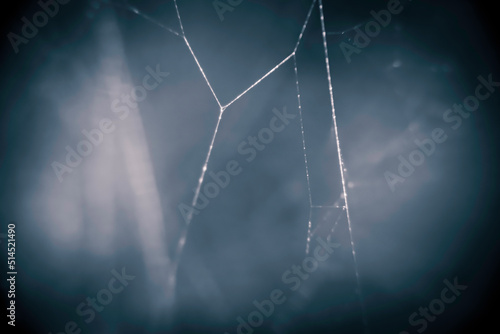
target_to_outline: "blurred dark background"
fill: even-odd
[[[5,233],[8,222],[16,221],[17,293],[17,322],[8,332],[59,333],[72,319],[87,333],[236,333],[238,315],[245,318],[255,309],[251,301],[267,299],[273,289],[285,290],[287,299],[255,333],[363,333],[363,326],[346,219],[337,208],[313,208],[310,216],[315,235],[326,238],[337,217],[341,217],[332,239],[342,246],[294,293],[281,280],[282,273],[305,258],[309,205],[300,124],[298,116],[250,163],[236,150],[241,142],[268,125],[274,108],[298,115],[293,58],[224,111],[207,171],[220,171],[234,158],[244,169],[190,224],[183,253],[175,253],[185,225],[177,204],[191,202],[220,111],[183,39],[154,24],[151,19],[180,32],[173,1],[70,1],[16,54],[6,36],[2,41],[2,79],[0,149],[0,233]],[[371,19],[369,11],[386,9],[387,1],[324,1],[326,32],[348,32],[327,35],[338,128],[345,163],[353,234],[368,325],[370,333],[416,333],[407,318],[439,296],[445,279],[467,285],[467,290],[427,327],[425,333],[471,333],[487,326],[494,330],[499,298],[498,279],[498,109],[500,97],[496,91],[455,131],[442,121],[443,112],[474,92],[480,75],[500,81],[495,4],[487,1],[413,1],[404,3],[405,9],[348,64],[339,46],[355,37],[351,27]],[[225,105],[289,55],[294,47],[312,1],[243,1],[220,20],[210,0],[178,0],[186,36],[221,103]],[[296,55],[313,205],[320,206],[342,205],[340,176],[334,137],[319,13],[316,4]],[[49,164],[64,160],[66,144],[75,147],[83,137],[80,130],[94,128],[103,117],[112,118],[117,129],[60,184]],[[449,139],[392,193],[383,174],[397,169],[399,155],[407,156],[416,148],[413,140],[427,138],[436,126],[445,129]],[[146,67],[158,65],[170,74],[126,120],[120,120],[109,108],[114,97],[142,83]],[[75,312],[76,305],[106,286],[114,269],[125,268],[136,279],[87,325]],[[21,31],[23,15],[29,18],[41,8],[34,0],[7,4],[2,12],[2,35]],[[2,300],[6,306],[6,280],[2,279]],[[142,193],[141,184],[154,185]]]

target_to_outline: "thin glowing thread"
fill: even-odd
[[[198,199],[210,159],[214,144],[218,131],[224,110],[244,95],[268,76],[275,71],[293,56],[295,54],[292,53],[252,85],[225,106],[221,105],[203,69],[191,47],[185,34],[180,14],[177,3],[177,0],[174,0],[178,20],[181,28],[182,36],[192,55],[198,67],[217,102],[220,108],[220,112],[207,154],[205,159],[192,202],[192,207],[194,207]],[[182,249],[186,239],[187,232],[184,229],[180,237],[177,249],[179,254]],[[186,223],[189,226],[192,220],[193,215],[193,211],[191,210],[188,215]]]
[[[295,54],[299,46],[301,40],[305,31],[307,25],[311,16],[312,12],[313,9],[316,3],[316,0],[313,0],[313,1],[310,7],[308,14],[307,14],[305,22],[303,26],[297,42],[295,47],[293,51],[293,54]]]
[[[327,40],[326,39],[326,33],[324,17],[322,0],[319,0],[319,5],[321,24],[325,57],[326,69],[328,78],[330,99],[335,133],[338,156],[343,190],[346,214],[348,225],[351,246],[358,291],[358,297],[359,297],[362,314],[362,318],[365,330],[365,333],[368,333],[368,328],[364,303],[362,295],[360,279],[356,254],[352,231],[352,226],[350,218],[344,171],[344,163],[342,157],[335,110],[331,75],[329,61]]]
[[[311,239],[312,219],[312,197],[310,181],[309,167],[308,162],[304,128],[303,121],[301,100],[300,87],[299,83],[298,74],[297,62],[295,53],[293,57],[294,63],[294,70],[296,82],[297,97],[299,113],[303,150],[304,160],[306,175],[308,194],[309,206],[309,213],[308,226],[306,246],[306,254],[309,254],[309,248]]]
[[[212,137],[208,152],[203,165],[202,170],[201,176],[199,178],[198,183],[192,203],[192,207],[195,207],[197,201],[200,193],[202,184],[204,180],[205,174],[207,170],[209,161],[212,151],[214,147],[214,143],[216,138],[224,110],[221,108],[216,126]],[[192,212],[194,211],[190,211],[188,217],[187,225],[191,222],[192,216]]]
[[[199,62],[190,45],[185,35],[183,37],[186,44],[188,46],[189,50],[193,57],[197,65],[212,93],[217,103],[221,109],[221,113],[226,108],[223,108],[210,83],[204,71]]]
[[[263,76],[259,79],[253,84],[241,93],[235,98],[233,100],[223,107],[225,109],[235,102],[257,85],[267,77],[275,71],[291,58],[294,54],[295,53],[291,53],[277,65]]]
[[[175,35],[180,37],[180,34],[176,31],[169,27],[168,27],[144,13],[135,7],[130,5],[125,5],[116,3],[112,3],[116,6],[121,7],[132,12],[133,13],[160,27],[170,32]]]
[[[342,211],[338,214],[336,221],[335,221],[329,234],[327,237],[327,240],[330,240],[331,235],[333,235],[338,224],[343,215],[345,208],[346,207],[342,207]],[[314,230],[311,235],[314,236],[319,228],[320,227],[318,224]]]
[[[183,38],[184,36],[185,38],[185,34],[182,22],[180,15],[179,8],[178,10],[177,0],[174,0],[174,3],[176,11],[177,16],[181,30]]]

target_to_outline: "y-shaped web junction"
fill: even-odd
[[[197,203],[214,146],[222,116],[226,109],[288,61],[293,58],[297,95],[303,151],[308,193],[309,211],[308,227],[306,245],[306,254],[309,253],[311,238],[314,233],[312,229],[312,210],[316,208],[331,208],[335,206],[328,206],[314,205],[311,190],[308,157],[302,113],[302,109],[298,70],[296,54],[315,5],[318,3],[321,25],[326,68],[332,116],[342,184],[342,195],[344,203],[341,214],[336,218],[328,238],[332,235],[344,211],[347,220],[350,242],[354,265],[358,295],[362,311],[362,316],[365,332],[368,333],[368,328],[361,288],[360,278],[349,210],[345,176],[345,168],[342,156],[335,110],[331,75],[328,52],[327,35],[336,35],[343,34],[355,28],[339,32],[326,33],[322,0],[313,0],[294,49],[291,53],[273,68],[232,100],[226,104],[222,105],[207,77],[186,36],[178,6],[177,0],[173,0],[180,28],[180,32],[166,26],[130,5],[119,5],[167,31],[183,39],[220,109],[217,122],[211,140],[206,157],[204,161],[192,201],[192,208]],[[193,218],[191,210],[186,220],[186,226],[182,230],[176,250],[177,261],[182,251],[186,240],[188,228]],[[176,268],[178,261],[173,262]]]

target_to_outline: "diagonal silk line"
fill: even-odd
[[[191,205],[192,208],[194,208],[199,197],[204,179],[208,166],[212,151],[214,147],[214,143],[216,138],[224,109],[221,107],[218,119],[211,141],[204,163],[201,174],[199,178],[196,190]],[[191,223],[193,216],[193,210],[191,210],[188,215],[186,222],[186,226],[181,232],[177,245],[174,256],[174,270],[176,270],[178,262],[187,238],[188,228]]]
[[[124,8],[126,10],[130,11],[139,16],[156,25],[170,32],[175,35],[180,37],[180,34],[176,31],[169,27],[168,27],[144,13],[135,7],[130,5],[126,5],[115,3],[111,3],[114,5],[118,7]]]
[[[291,58],[294,54],[293,52],[289,55],[277,65],[262,77],[249,87],[230,102],[226,105],[222,108],[225,109],[235,102],[257,85],[267,77],[275,71]]]
[[[317,0],[314,0],[310,8],[300,34],[296,45],[292,54],[288,56],[275,67],[234,99],[226,105],[222,106],[202,67],[201,66],[186,37],[176,0],[174,0],[178,21],[181,28],[182,36],[186,44],[205,80],[218,104],[223,109],[225,109],[245,94],[278,68],[284,63],[293,55],[294,55],[303,37],[303,35],[309,21],[312,11]],[[112,3],[116,6],[121,7],[134,13],[139,16],[156,25],[172,33],[177,36],[181,37],[180,33],[168,27],[142,12],[134,6],[130,5],[125,6],[124,4]]]
[[[297,42],[295,47],[293,51],[293,53],[296,53],[297,50],[301,41],[306,28],[310,18],[313,9],[315,5],[317,0],[313,0],[312,4],[306,17],[306,20],[303,26]]]
[[[201,175],[199,178],[197,187],[191,205],[192,208],[194,208],[199,197],[204,179],[208,166],[212,151],[214,147],[214,143],[216,138],[224,109],[221,107],[218,119],[205,160],[202,169]],[[188,215],[186,222],[186,228],[182,229],[181,233],[176,249],[175,255],[177,258],[173,261],[177,266],[177,261],[181,254],[187,237],[188,228],[191,223],[193,215],[193,210],[191,210]]]
[[[208,86],[214,97],[217,103],[221,109],[224,109],[219,101],[204,71],[199,62],[190,45],[186,37],[184,35],[183,37],[185,42],[189,49],[189,50],[193,57]]]
[[[342,184],[345,206],[349,232],[350,241],[354,264],[359,298],[362,314],[362,316],[365,332],[368,333],[368,328],[366,314],[361,290],[361,286],[358,265],[352,231],[352,226],[350,218],[347,195],[345,177],[344,173],[345,169],[341,151],[339,136],[334,103],[332,83],[329,61],[327,40],[326,39],[326,33],[324,17],[322,0],[319,0],[319,7],[324,49],[326,69],[328,78],[330,101],[331,105],[333,122],[335,133],[336,141]]]
[[[337,227],[340,220],[343,216],[343,214],[342,214],[345,209],[345,207],[343,207],[342,211],[337,218],[337,219],[334,224],[331,230],[329,235],[327,237],[327,241],[330,241],[331,239],[331,238],[335,232],[336,228]]]
[[[191,47],[187,38],[186,37],[179,11],[177,3],[177,0],[174,0],[175,7],[180,27],[181,27],[182,36],[188,48],[205,80],[216,101],[220,108],[222,108],[222,106],[219,100],[204,71],[196,56]]]
[[[221,108],[216,126],[211,141],[206,158],[205,159],[200,178],[199,177],[198,183],[193,200],[191,206],[194,207],[198,199],[203,181],[208,167],[209,160],[211,156],[212,151],[214,147],[214,144],[221,120],[222,119],[223,109]],[[192,212],[194,211],[190,211],[187,222],[188,226],[191,221],[192,217]]]
[[[185,33],[182,22],[180,15],[179,8],[178,10],[177,0],[174,0],[174,3],[176,11],[177,16],[179,23],[181,29],[182,35],[183,36],[185,37]]]
[[[298,40],[294,49],[290,55],[289,55],[271,70],[252,85],[244,91],[234,99],[223,107],[225,109],[228,107],[244,95],[277,69],[283,64],[290,59],[290,57],[294,56],[303,37],[306,28],[308,23],[311,16],[312,11],[317,0],[313,0],[305,21],[302,27],[301,32],[299,35]]]
[[[330,231],[330,235],[329,233],[328,237],[331,237],[335,231],[336,228],[340,220],[344,214],[343,215],[345,208],[342,208],[342,211],[338,214],[337,218],[334,223],[332,228]],[[320,226],[319,223],[310,235],[315,235]]]

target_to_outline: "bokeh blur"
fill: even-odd
[[[494,4],[461,0],[450,1],[222,0],[110,0],[60,1],[40,0],[4,4],[0,123],[0,210],[3,307],[7,307],[7,224],[16,223],[16,327],[6,325],[9,333],[226,333],[473,333],[486,324],[494,325],[498,296],[498,115],[500,80]],[[425,317],[418,308],[430,306],[455,279],[468,288],[441,309]],[[305,262],[323,242],[337,246],[331,255],[308,272]],[[270,299],[273,290],[283,291],[284,302],[263,310],[255,305]],[[454,108],[479,92],[486,96],[474,110]],[[397,13],[383,19],[380,15],[397,5]],[[331,96],[334,100],[335,126],[332,115]],[[300,274],[291,268],[302,265]]]

